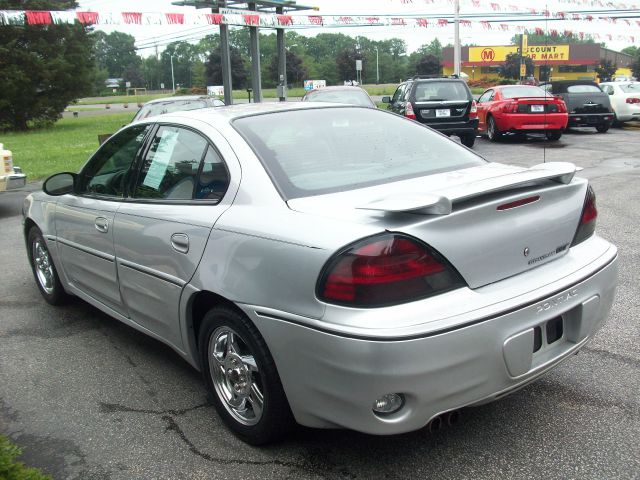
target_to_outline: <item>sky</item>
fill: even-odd
[[[453,14],[453,1],[445,0],[297,0],[298,4],[318,7],[320,15],[388,15]],[[452,23],[446,28],[381,27],[314,29],[296,30],[302,35],[312,35],[322,32],[334,32],[354,36],[362,35],[374,40],[382,40],[394,37],[403,39],[407,45],[409,53],[437,38],[444,44],[453,43],[454,28]],[[608,23],[604,21],[545,21],[536,22],[518,22],[510,25],[522,25],[528,28],[567,30],[601,35],[608,48],[619,50],[633,43],[628,39],[616,39],[619,34],[637,37],[636,44],[640,44],[640,25],[632,21],[632,26]],[[108,33],[118,30],[135,36],[137,45],[143,47],[158,42],[160,51],[172,40],[186,40],[194,42],[208,33],[218,33],[218,27],[200,27],[173,25],[161,26],[119,25],[98,27]],[[476,0],[478,6],[474,6],[472,0],[460,0],[460,14],[493,14],[491,2],[499,3],[506,9],[511,4],[522,10],[546,8],[551,11],[600,10],[600,7],[592,7],[590,0],[480,0]],[[78,0],[81,10],[112,12],[132,11],[145,12],[185,12],[194,11],[193,7],[178,7],[171,4],[170,0]],[[494,23],[494,30],[488,31],[475,22],[473,28],[460,28],[461,42],[479,45],[500,45],[509,43],[516,31],[499,31]],[[639,9],[636,14],[640,16],[640,0],[608,0],[616,4],[625,3]],[[155,48],[140,48],[139,54],[146,57],[155,53]],[[612,40],[606,38],[607,33],[614,36]]]

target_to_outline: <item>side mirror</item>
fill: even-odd
[[[391,97],[389,96],[386,96],[382,97],[382,102],[385,103],[390,104],[391,102]]]
[[[43,191],[47,194],[53,196],[60,196],[74,192],[77,175],[75,173],[67,172],[52,175],[43,183]]]

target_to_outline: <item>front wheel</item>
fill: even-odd
[[[205,383],[213,397],[214,405],[218,413],[228,427],[243,440],[252,445],[260,445],[272,442],[280,438],[289,431],[293,423],[293,418],[274,362],[262,337],[253,324],[242,314],[228,307],[215,307],[206,314],[200,328],[199,345]]]
[[[502,135],[499,131],[496,123],[493,117],[491,116],[492,117],[488,117],[487,124],[487,136],[490,141],[494,142],[498,141],[501,137]]]
[[[49,252],[46,242],[39,229],[34,225],[29,231],[27,237],[27,245],[30,263],[39,290],[45,300],[52,305],[60,305],[68,301],[69,296],[64,290]]]
[[[602,133],[604,133],[608,131],[610,127],[610,125],[606,124],[602,124],[604,125],[600,125],[596,126],[596,128],[597,132]]]
[[[473,146],[475,142],[476,135],[472,133],[473,134],[467,134],[463,135],[460,137],[461,143],[465,146],[469,148],[473,147]]]
[[[551,141],[556,141],[560,139],[562,135],[562,132],[558,131],[553,131],[555,132],[546,132],[546,138]]]

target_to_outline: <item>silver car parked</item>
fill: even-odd
[[[29,195],[24,208],[24,234],[36,282],[45,300],[56,306],[74,294],[117,319],[171,346],[202,374],[220,415],[233,432],[253,445],[278,439],[294,423],[321,428],[347,428],[382,436],[419,429],[445,412],[499,398],[534,380],[585,345],[603,323],[614,300],[617,271],[617,248],[594,234],[597,212],[594,193],[586,180],[576,177],[573,164],[549,163],[527,168],[490,163],[436,132],[391,113],[369,108],[306,102],[297,104],[256,104],[169,114],[127,125],[99,148],[79,173],[55,174],[44,183],[44,191]]]

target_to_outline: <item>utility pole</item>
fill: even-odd
[[[460,5],[459,0],[455,0],[454,9],[454,74],[460,77],[461,69],[461,60],[460,43],[459,20],[459,15]]]
[[[378,47],[374,47],[376,52],[376,84],[379,84],[380,79],[379,72],[379,51]]]
[[[278,97],[280,102],[286,101],[287,97],[287,83],[286,60],[285,37],[285,31],[282,27],[276,30],[276,37],[278,61]],[[284,14],[284,7],[277,7],[275,12],[279,15]]]
[[[175,95],[176,91],[175,86],[174,69],[173,62],[173,55],[170,55],[171,67],[172,85],[173,94]]]
[[[254,94],[254,102],[259,104],[262,100],[261,83],[260,53],[259,50],[259,29],[255,26],[249,27],[250,35],[251,70],[253,92]],[[256,3],[252,2],[248,2],[248,10],[257,11]]]

